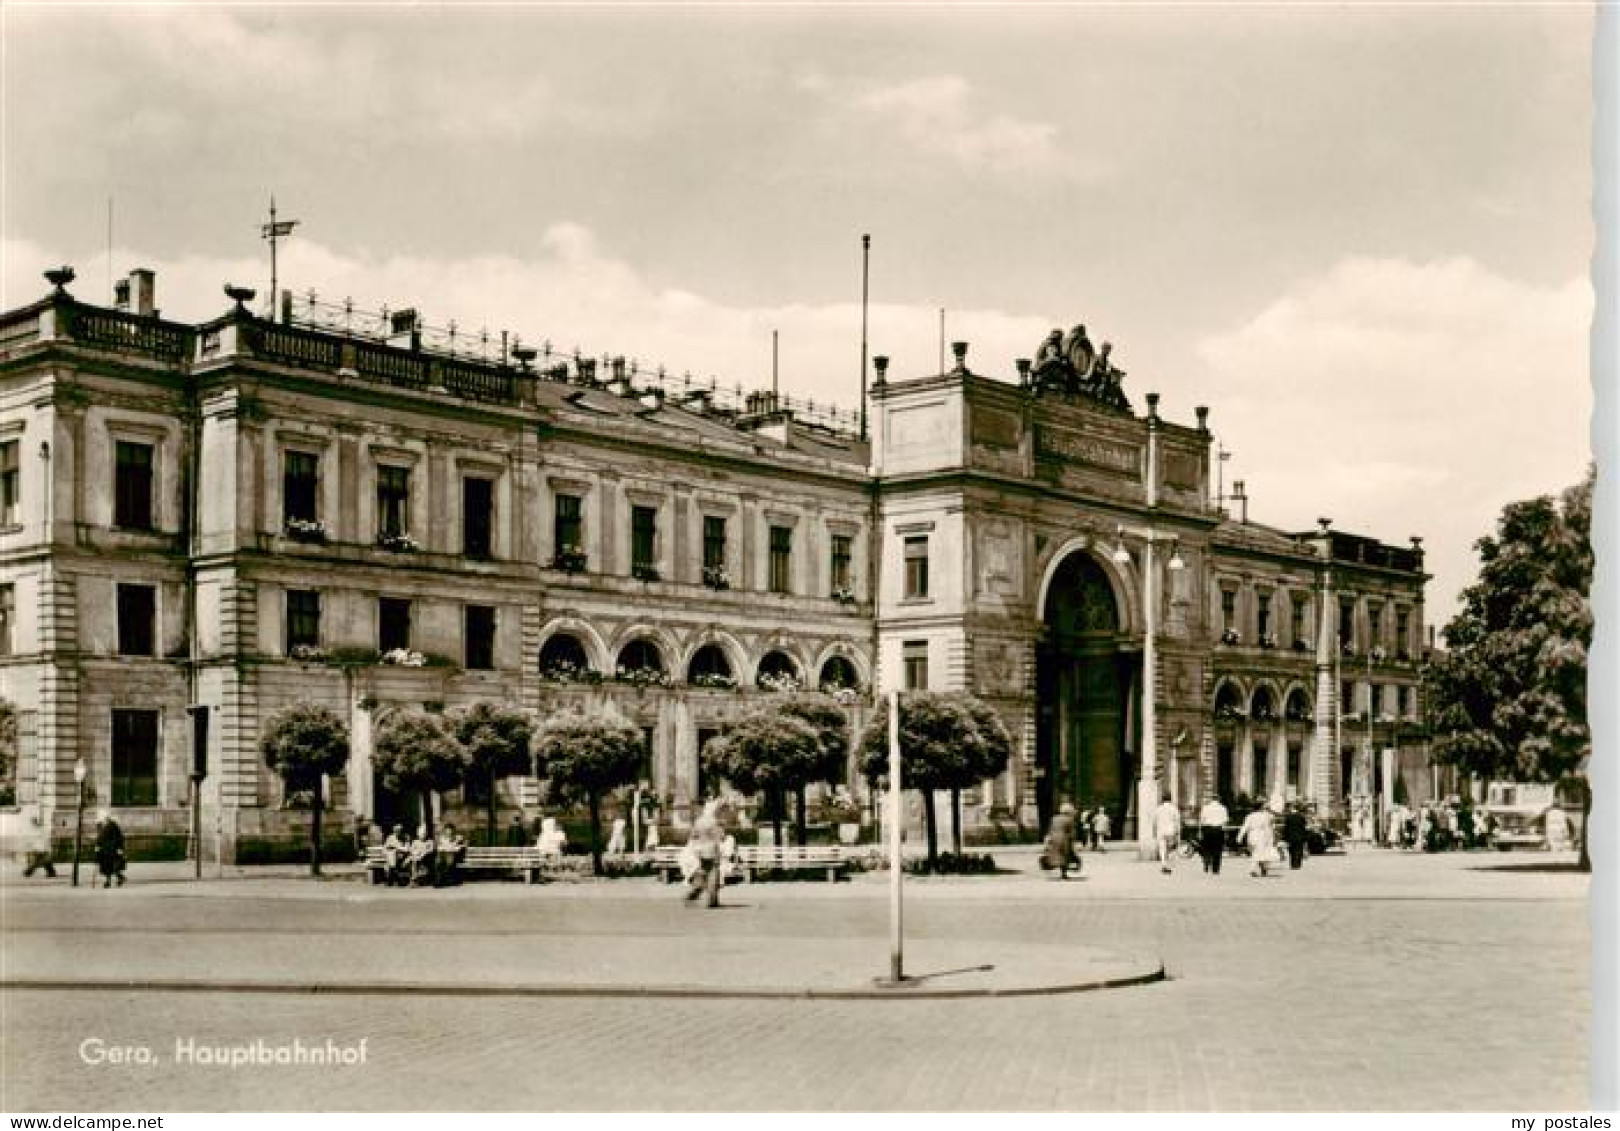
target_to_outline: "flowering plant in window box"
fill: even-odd
[[[582,573],[586,570],[588,562],[587,556],[581,547],[574,545],[567,545],[559,549],[554,555],[549,567],[570,574]]]
[[[632,565],[632,577],[636,580],[644,582],[656,582],[661,580],[661,573],[655,565],[647,563],[637,563]]]
[[[404,532],[396,532],[379,534],[377,545],[382,548],[394,552],[407,553],[416,551],[420,549],[420,543],[409,534]]]
[[[791,672],[764,672],[757,677],[756,683],[759,688],[768,692],[789,693],[799,691],[802,682]]]
[[[1215,718],[1225,720],[1233,720],[1248,717],[1246,712],[1242,707],[1226,703],[1219,706],[1215,712]]]
[[[292,647],[289,651],[288,656],[295,660],[307,662],[326,662],[330,657],[330,653],[325,649],[317,645],[307,644],[299,644]]]
[[[1232,628],[1226,628],[1221,632],[1220,642],[1224,645],[1237,645],[1240,641],[1240,637],[1236,629]]]
[[[1295,707],[1291,707],[1286,713],[1286,720],[1289,722],[1310,723],[1314,721],[1314,715],[1307,709]]]
[[[716,591],[726,590],[730,588],[730,575],[724,566],[704,566],[702,573],[702,580],[704,585]]]
[[[285,520],[284,529],[286,535],[296,541],[311,543],[324,543],[327,539],[327,533],[323,523],[317,520],[311,520],[294,517],[290,517]]]
[[[555,683],[588,683],[594,684],[602,682],[602,674],[590,667],[573,663],[565,660],[558,660],[541,669],[540,676],[542,680]]]
[[[850,707],[859,703],[863,697],[860,689],[846,686],[831,688],[830,693],[837,704],[844,707]]]
[[[621,665],[616,668],[614,677],[616,681],[638,687],[667,687],[671,685],[670,676],[660,669],[649,667],[631,668]]]
[[[1341,642],[1341,651],[1344,656],[1356,656],[1356,650],[1354,642],[1348,639]]]
[[[850,605],[856,603],[856,595],[852,585],[846,585],[835,588],[831,595],[832,599],[841,604]]]
[[[382,653],[380,662],[385,665],[411,667],[422,667],[427,666],[428,661],[426,656],[420,652],[404,648],[395,648]]]
[[[1292,648],[1295,652],[1302,653],[1308,652],[1310,648],[1308,641],[1302,638],[1296,638],[1293,642]]]
[[[1273,721],[1274,716],[1270,707],[1263,705],[1254,709],[1251,717],[1256,721],[1267,722]]]
[[[1381,663],[1386,659],[1386,650],[1381,646],[1374,646],[1371,650],[1370,654],[1371,658],[1374,662]]]
[[[729,674],[720,672],[702,672],[694,676],[691,681],[693,687],[711,689],[735,689],[738,685],[735,677]]]
[[[1261,649],[1275,649],[1277,646],[1277,639],[1275,635],[1269,634],[1262,634],[1259,638],[1258,642]]]

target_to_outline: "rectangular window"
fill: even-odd
[[[1260,643],[1264,644],[1271,635],[1271,595],[1267,593],[1258,593],[1257,598],[1257,632]]]
[[[117,527],[134,530],[151,530],[153,526],[153,445],[145,443],[117,441],[115,457],[115,504],[114,523]]]
[[[928,597],[929,576],[928,541],[927,536],[912,536],[904,538],[904,599],[924,599]]]
[[[1353,681],[1346,681],[1341,683],[1340,694],[1340,714],[1355,714],[1358,708],[1355,697],[1355,685]]]
[[[15,646],[14,637],[15,599],[14,586],[10,584],[0,586],[0,655],[12,655]]]
[[[408,533],[408,512],[410,485],[410,468],[390,465],[378,465],[377,472],[376,503],[377,517],[377,532],[379,538],[398,537]]]
[[[495,645],[496,611],[493,606],[469,605],[465,607],[464,632],[465,667],[469,670],[492,670],[495,666]]]
[[[583,551],[584,547],[582,524],[582,500],[580,496],[559,494],[554,499],[554,545],[557,553],[568,551]]]
[[[927,690],[929,683],[928,646],[926,641],[904,641],[902,647],[902,675],[905,690]]]
[[[20,468],[19,461],[20,443],[14,440],[0,443],[0,526],[13,526],[20,523]]]
[[[773,525],[769,529],[768,587],[771,592],[787,594],[791,590],[792,531],[790,527]]]
[[[286,644],[289,654],[295,649],[301,647],[315,648],[320,646],[320,629],[321,605],[319,591],[289,590],[286,595]]]
[[[1410,651],[1409,644],[1410,610],[1398,606],[1396,614],[1396,640],[1395,644],[1397,657],[1401,659],[1409,659]]]
[[[830,576],[832,588],[836,591],[843,590],[852,592],[852,538],[847,535],[834,534],[831,540],[831,563]]]
[[[707,570],[720,570],[726,567],[727,521],[725,517],[708,515],[703,518],[703,567]]]
[[[1342,598],[1339,603],[1339,613],[1338,638],[1342,649],[1348,649],[1353,647],[1355,637],[1354,632],[1354,600],[1349,598]]]
[[[1382,642],[1383,630],[1383,606],[1379,604],[1369,604],[1368,610],[1369,618],[1369,634],[1370,644],[1376,646]]]
[[[131,585],[121,584],[117,586],[118,648],[121,655],[148,656],[154,655],[155,587],[147,585]]]
[[[1290,629],[1291,639],[1296,646],[1301,643],[1310,644],[1307,639],[1304,616],[1305,610],[1305,603],[1302,595],[1296,594],[1291,602],[1291,622]]]
[[[657,564],[657,508],[647,506],[633,505],[631,509],[631,564],[633,573],[654,570]]]
[[[116,709],[112,711],[111,802],[114,807],[153,806],[157,805],[159,712],[151,710],[130,710]]]
[[[493,481],[487,478],[465,477],[462,482],[462,526],[463,556],[477,560],[487,560],[493,556]]]
[[[1397,718],[1408,718],[1410,703],[1410,688],[1405,685],[1397,685]]]
[[[409,649],[411,645],[411,601],[407,599],[380,597],[378,607],[378,621],[379,625],[378,648],[383,654],[396,649]]]
[[[1380,714],[1382,706],[1381,691],[1380,686],[1375,683],[1368,683],[1368,705],[1369,719],[1374,719]]]
[[[1222,632],[1235,632],[1235,612],[1236,590],[1222,587],[1221,594]]]
[[[283,495],[284,524],[295,520],[307,523],[318,522],[318,479],[319,457],[312,453],[288,449],[284,454],[284,472]]]

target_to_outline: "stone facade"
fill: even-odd
[[[956,371],[873,388],[873,444],[798,419],[762,395],[741,410],[717,408],[708,395],[576,359],[535,371],[532,351],[489,363],[232,312],[197,327],[153,315],[147,276],[144,308],[106,311],[58,293],[0,317],[0,454],[16,471],[0,540],[0,593],[8,597],[0,694],[18,712],[17,800],[70,836],[81,757],[92,807],[112,804],[132,837],[182,843],[191,822],[192,708],[209,708],[201,805],[204,855],[246,860],[303,835],[307,814],[290,807],[258,751],[264,722],[288,703],[321,702],[350,720],[354,758],[332,787],[338,809],[387,821],[400,812],[368,770],[373,722],[396,706],[506,702],[536,713],[611,702],[649,735],[646,786],[680,822],[700,793],[698,748],[743,707],[783,684],[847,686],[857,728],[873,693],[908,686],[976,690],[1000,710],[1018,742],[1014,767],[967,798],[969,818],[1035,829],[1063,796],[1132,814],[1140,791],[1161,781],[1189,808],[1208,790],[1288,791],[1344,812],[1347,784],[1371,792],[1366,766],[1333,750],[1422,744],[1415,661],[1422,646],[1422,555],[1324,529],[1296,536],[1228,519],[1209,504],[1209,434],[1202,409],[1195,428],[1063,393]],[[1333,714],[1340,682],[1380,695],[1366,736]],[[537,784],[514,778],[501,788],[503,806],[535,806]],[[1144,657],[1151,655],[1156,696],[1144,701]]]

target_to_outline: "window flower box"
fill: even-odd
[[[771,672],[760,674],[757,678],[756,683],[759,688],[768,692],[781,693],[790,693],[798,691],[801,686],[801,682],[794,674],[787,672]]]
[[[590,667],[576,664],[566,661],[559,661],[541,669],[540,676],[543,681],[562,684],[576,683],[597,684],[601,683],[603,678],[601,673]]]
[[[1240,636],[1236,629],[1232,628],[1227,628],[1222,631],[1220,639],[1221,644],[1230,646],[1234,646],[1240,643]]]
[[[693,687],[707,689],[736,689],[737,681],[733,675],[717,672],[702,672],[693,677],[691,681]]]
[[[1277,648],[1277,638],[1271,634],[1264,634],[1259,637],[1258,643],[1260,648],[1269,650]]]
[[[705,586],[716,591],[723,591],[730,589],[730,579],[728,571],[722,566],[704,566],[702,573],[702,581]]]
[[[379,661],[384,665],[410,667],[425,667],[428,663],[427,657],[423,653],[413,650],[402,648],[395,648],[382,653]]]
[[[659,669],[650,667],[630,668],[621,665],[616,669],[614,677],[616,681],[640,688],[653,687],[667,687],[671,685],[671,680],[667,673]]]
[[[661,574],[658,568],[654,565],[646,563],[637,563],[632,566],[631,574],[634,579],[643,582],[657,582],[661,580]]]
[[[1307,640],[1301,639],[1294,639],[1292,646],[1293,650],[1297,653],[1305,653],[1310,651],[1310,646]]]
[[[399,553],[411,553],[420,550],[420,543],[409,534],[404,532],[386,533],[379,535],[376,545],[387,551]]]
[[[844,605],[852,605],[856,603],[857,599],[853,586],[846,585],[834,589],[831,594],[831,598],[838,603]]]
[[[1382,663],[1386,658],[1386,654],[1385,649],[1381,646],[1374,646],[1371,650],[1370,655],[1372,660],[1376,663]]]
[[[589,561],[586,554],[579,546],[563,546],[553,557],[549,565],[550,568],[569,574],[577,574],[585,571]]]
[[[288,518],[284,525],[284,534],[295,541],[314,544],[324,544],[327,540],[327,533],[323,523],[317,520],[308,520],[297,518]]]
[[[330,653],[325,649],[317,645],[305,644],[298,644],[289,650],[288,654],[291,659],[303,662],[316,663],[326,663],[331,657]]]

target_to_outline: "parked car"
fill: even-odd
[[[1490,819],[1490,844],[1503,851],[1518,848],[1548,848],[1546,820],[1548,811],[1555,805],[1555,786],[1551,784],[1504,782],[1492,782],[1488,784],[1486,801],[1480,808]]]

